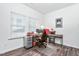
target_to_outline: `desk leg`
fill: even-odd
[[[63,46],[63,39],[61,39],[61,46]]]
[[[55,38],[53,38],[53,44],[55,44]]]
[[[49,38],[49,43],[51,43],[51,38]]]
[[[55,38],[51,38],[49,38],[49,43],[51,43],[55,44]],[[52,41],[51,39],[52,39],[54,40]]]

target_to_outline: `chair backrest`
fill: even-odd
[[[49,33],[49,29],[44,29],[43,32],[41,39],[44,41],[46,41]]]

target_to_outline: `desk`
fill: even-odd
[[[56,37],[57,39],[58,37],[61,41],[61,45],[63,45],[63,35],[57,34],[48,34],[48,38],[50,43],[52,39],[54,44],[55,44]],[[38,35],[34,35],[34,36],[35,41],[39,41],[35,39],[40,39],[42,35],[36,34]]]
[[[55,43],[55,39],[58,38],[61,40],[61,45],[63,45],[63,35],[57,34],[48,34],[49,40],[50,43],[52,38],[53,40],[54,45]]]

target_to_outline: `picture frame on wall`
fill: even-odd
[[[62,17],[58,18],[56,20],[56,28],[62,28],[63,26],[62,18],[63,19]]]

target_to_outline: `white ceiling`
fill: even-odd
[[[26,3],[24,4],[30,7],[43,14],[45,14],[50,12],[55,11],[59,9],[64,8],[68,6],[75,4],[73,3]]]

